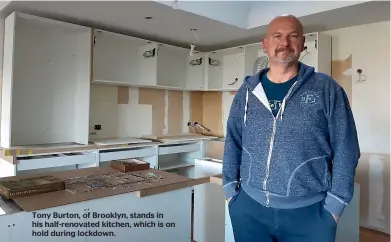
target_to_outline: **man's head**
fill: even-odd
[[[300,21],[295,17],[291,15],[284,15],[276,18],[271,21],[268,26],[266,38],[263,41],[263,49],[268,55],[271,63],[292,63],[297,62],[299,58],[301,53],[304,49],[304,44],[303,27]]]

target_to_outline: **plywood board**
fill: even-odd
[[[169,90],[168,93],[168,114],[167,112],[168,118],[167,116],[168,122],[168,133],[171,134],[181,133],[182,129],[183,119],[183,91],[173,91]]]
[[[128,104],[129,102],[129,87],[119,86],[118,87],[118,94],[117,103],[120,104]]]
[[[190,122],[199,122],[207,128],[211,130],[211,133],[203,132],[206,135],[210,135],[220,137],[224,137],[223,114],[222,92],[191,92],[190,97]],[[189,132],[195,132],[190,127]],[[201,132],[199,129],[198,132]]]
[[[176,184],[192,180],[193,179],[171,173],[153,169],[143,171],[131,172],[132,174],[139,175],[145,174],[146,172],[150,172],[154,174],[158,177],[163,176],[163,182],[145,183],[140,184],[137,182],[131,185],[116,187],[114,190],[112,187],[108,188],[97,189],[87,192],[72,193],[71,191],[66,190],[30,196],[25,197],[15,198],[14,201],[25,211],[31,211],[64,205],[84,201],[120,194],[138,191],[142,191],[144,189],[155,188],[172,184]],[[117,173],[119,172],[110,167],[102,167],[98,168],[90,168],[77,170],[54,172],[49,174],[64,180],[77,177],[82,177],[98,173],[102,174],[113,173]],[[28,175],[24,176],[18,176],[18,178],[23,177],[32,177],[32,175]],[[0,180],[11,179],[13,178],[2,178]],[[181,187],[187,187],[186,183]],[[180,184],[176,189],[181,188]]]
[[[202,122],[203,118],[203,92],[196,91],[194,92],[190,92],[190,122]],[[193,129],[191,128],[189,128],[189,132],[194,133]]]
[[[223,109],[222,102],[222,92],[204,92],[203,97],[203,119],[202,123],[203,125],[211,130],[211,133],[208,133],[208,134],[220,137],[224,136],[222,113],[223,115],[222,107]]]
[[[347,94],[351,107],[352,105],[352,76],[353,72],[352,67],[352,55],[348,55],[350,56],[345,59],[336,60],[332,61],[332,76],[344,89]]]
[[[139,89],[139,104],[145,104],[152,105],[152,134],[162,134],[164,133],[165,125],[165,90],[158,89],[140,88]],[[136,112],[135,115],[137,115]]]

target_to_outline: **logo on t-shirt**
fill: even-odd
[[[269,104],[271,108],[272,112],[273,111],[279,110],[282,104],[282,101],[280,100],[269,100]]]

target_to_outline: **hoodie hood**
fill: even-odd
[[[315,68],[304,64],[305,63],[299,62],[299,71],[298,75],[297,84],[296,86],[298,87],[312,76],[315,72]],[[269,68],[265,68],[254,75],[252,76],[247,76],[244,81],[245,84],[250,91],[252,91],[260,84],[261,76],[266,73],[271,69]]]
[[[247,76],[244,80],[244,84],[247,88],[246,89],[246,100],[245,109],[244,124],[246,124],[246,119],[248,103],[248,98],[249,92],[252,92],[263,104],[270,112],[272,112],[267,97],[261,84],[261,76],[266,73],[270,70],[270,68],[266,68],[251,76]],[[281,120],[284,111],[285,105],[291,94],[297,90],[304,83],[311,78],[311,76],[315,74],[315,68],[307,65],[299,61],[299,71],[297,80],[292,86],[283,102],[280,113]]]

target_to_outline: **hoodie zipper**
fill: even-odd
[[[280,109],[283,109],[285,107],[285,103],[287,99],[291,93],[293,89],[293,88],[297,82],[295,82],[291,87],[288,92],[286,96],[284,97],[283,102],[275,118],[272,112],[271,114],[273,115],[273,126],[272,133],[269,145],[269,149],[268,153],[266,171],[266,175],[263,182],[263,188],[266,192],[266,206],[268,206],[270,202],[270,192],[266,190],[267,188],[267,183],[269,176],[271,159],[274,143],[275,136],[277,127],[277,121],[280,114],[280,112],[282,116],[283,110]]]

